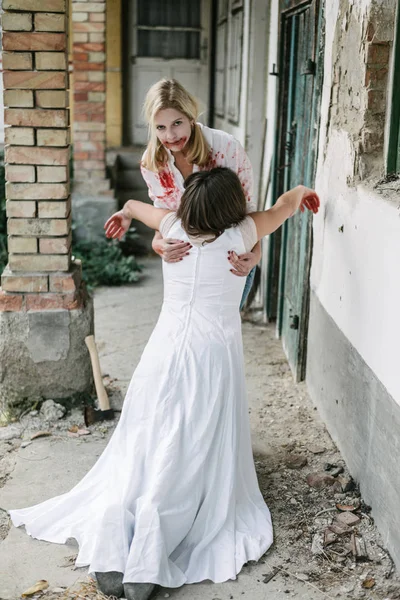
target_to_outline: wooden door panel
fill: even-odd
[[[314,155],[316,128],[313,121],[318,90],[315,84],[318,4],[318,0],[297,1],[283,0],[281,4],[281,53],[280,110],[277,152],[278,160],[277,192],[280,193],[300,183],[312,187],[314,172]],[[308,321],[309,273],[311,250],[311,228],[312,216],[308,213],[299,213],[285,224],[282,232],[278,313],[278,330],[282,337],[284,348],[296,380],[304,379]]]

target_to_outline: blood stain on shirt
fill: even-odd
[[[159,173],[159,177],[160,183],[163,188],[165,191],[165,195],[170,196],[174,195],[175,189],[175,182],[172,174],[168,171],[162,171],[160,172]]]

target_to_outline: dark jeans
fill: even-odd
[[[256,267],[254,267],[247,277],[244,289],[240,306],[241,311],[246,301],[252,287],[254,280],[256,269]]]

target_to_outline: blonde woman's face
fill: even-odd
[[[154,125],[157,137],[164,146],[173,152],[178,152],[183,150],[191,135],[192,125],[188,117],[179,111],[171,108],[158,111],[155,116]]]

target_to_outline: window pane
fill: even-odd
[[[137,24],[144,26],[164,26],[197,27],[201,27],[200,18],[200,6],[201,0],[194,1],[186,0],[140,0],[138,3],[138,17]]]
[[[154,31],[138,30],[138,56],[145,57],[158,57],[166,59],[178,58],[191,59],[200,59],[200,32],[194,32]]]

